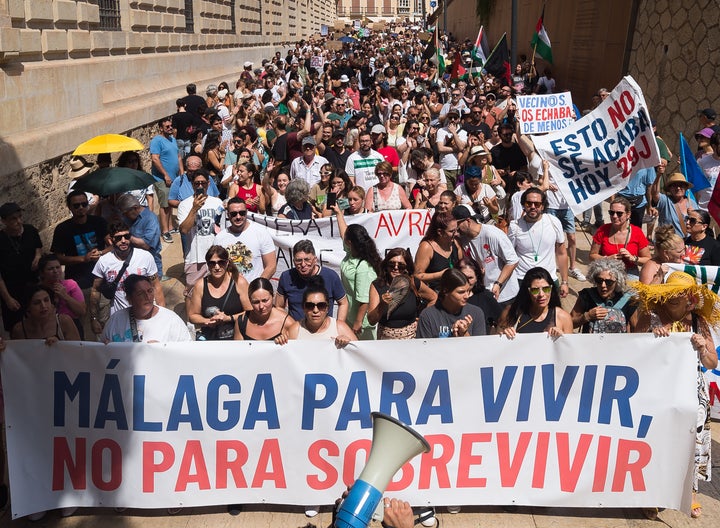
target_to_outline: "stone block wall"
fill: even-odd
[[[711,107],[720,113],[720,85],[717,81],[717,73],[720,69],[720,11],[716,0],[640,0],[631,47],[628,71],[638,82],[643,91],[660,135],[664,138],[672,152],[677,156],[679,148],[679,132],[683,133],[694,148],[693,135],[699,130],[698,109]]]

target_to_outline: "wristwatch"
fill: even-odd
[[[493,285],[498,285],[500,289],[502,289],[504,285],[503,283],[498,281],[494,281]]]

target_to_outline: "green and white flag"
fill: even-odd
[[[535,49],[535,52],[546,61],[551,64],[553,63],[551,44],[549,37],[544,26],[544,7],[539,19],[536,25],[535,32],[532,37],[531,44]]]

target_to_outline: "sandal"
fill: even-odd
[[[694,519],[701,517],[702,513],[702,508],[701,504],[697,502],[693,502],[691,506],[691,517]]]
[[[652,507],[650,508],[642,508],[642,512],[645,517],[649,520],[650,520],[654,521],[658,519],[658,512],[659,512],[657,507]]]

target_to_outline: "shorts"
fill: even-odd
[[[206,275],[208,270],[206,262],[201,263],[186,263],[184,267],[185,277],[186,286],[188,291],[201,279]]]
[[[156,180],[153,185],[158,202],[159,207],[164,208],[169,206],[168,200],[169,192],[169,188],[164,181],[158,181]]]
[[[560,220],[562,226],[563,232],[573,234],[576,232],[575,225],[575,217],[571,209],[553,209],[549,208],[545,210],[545,212],[554,216]]]

